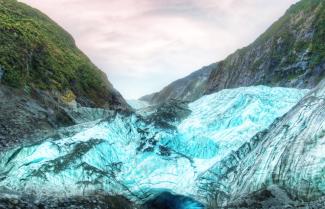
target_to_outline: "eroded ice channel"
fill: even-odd
[[[76,195],[99,190],[122,194],[132,199],[140,202],[148,199],[163,192],[170,192],[196,198],[197,187],[196,180],[198,176],[232,151],[237,149],[259,131],[268,127],[276,118],[281,116],[291,109],[308,91],[303,90],[284,88],[273,88],[262,86],[224,90],[204,97],[188,105],[192,113],[181,122],[175,123],[176,129],[163,129],[147,123],[140,117],[135,114],[128,116],[119,115],[102,121],[97,121],[70,128],[78,131],[76,133],[62,136],[58,139],[49,139],[41,143],[11,150],[0,154],[0,186],[6,186],[11,189],[33,191],[38,194],[53,195]]]

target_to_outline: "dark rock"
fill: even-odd
[[[0,192],[0,209],[96,209],[136,209],[138,206],[122,196],[113,196],[106,194],[101,194],[99,193],[90,195],[69,197],[62,198],[56,197],[45,197],[47,196],[36,198],[27,198],[23,195],[9,192]]]
[[[166,129],[166,128],[173,129],[175,128],[172,124],[176,122],[180,122],[181,121],[190,115],[191,111],[188,108],[188,103],[183,101],[172,99],[168,101],[158,105],[152,107],[150,107],[156,111],[145,118],[151,123],[153,123],[158,127]]]
[[[4,71],[0,65],[0,84],[1,82],[1,81],[4,75]]]
[[[320,199],[316,201],[308,202],[300,202],[296,200],[292,200],[288,195],[286,191],[276,186],[270,186],[272,187],[265,188],[234,200],[225,207],[220,207],[220,209],[256,209],[254,208],[263,209],[311,209],[315,208],[324,209],[325,207],[325,199]]]

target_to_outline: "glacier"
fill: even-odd
[[[31,192],[41,195],[55,195],[59,196],[80,195],[96,191],[103,191],[111,193],[124,195],[134,201],[141,203],[166,191],[204,201],[198,196],[199,186],[199,178],[208,170],[228,155],[239,148],[259,132],[267,128],[278,118],[286,113],[301,100],[308,91],[299,89],[259,86],[232,89],[227,89],[201,98],[188,104],[189,115],[181,121],[170,121],[171,127],[161,127],[147,120],[146,115],[132,114],[128,115],[116,114],[103,120],[97,120],[67,128],[74,131],[63,130],[56,136],[34,144],[19,147],[0,154],[0,185],[15,190]]]
[[[148,102],[139,100],[127,100],[127,102],[130,106],[136,110],[142,109],[150,106],[150,104]]]
[[[275,121],[268,129],[258,133],[247,143],[234,152],[227,156],[222,163],[218,163],[212,167],[202,175],[200,181],[201,187],[211,187],[207,185],[213,185],[211,189],[206,190],[204,196],[224,205],[232,204],[239,205],[245,203],[249,207],[247,199],[253,199],[250,195],[257,191],[261,191],[272,194],[271,196],[276,197],[282,201],[271,201],[274,208],[283,208],[275,204],[287,203],[292,208],[300,208],[303,202],[314,204],[316,205],[303,208],[324,208],[325,186],[325,81],[322,81],[316,88],[312,90],[295,106],[287,113]],[[258,199],[258,203],[261,204],[261,199]],[[265,206],[266,209],[272,206]]]

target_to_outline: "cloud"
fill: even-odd
[[[65,0],[20,0],[41,10],[57,22],[73,35],[77,44],[91,59],[95,64],[108,74],[109,79],[120,92],[127,98],[137,98],[145,94],[157,91],[169,83],[194,71],[203,66],[222,59],[237,49],[250,43],[273,22],[282,15],[287,8],[298,0],[207,0],[201,1],[193,0]]]

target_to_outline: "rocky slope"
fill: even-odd
[[[201,176],[200,180],[203,196],[210,198],[210,202],[219,205],[240,205],[248,207],[253,202],[250,202],[252,195],[255,196],[255,201],[262,209],[261,201],[258,203],[256,196],[257,191],[263,191],[270,194],[267,198],[263,197],[261,200],[277,196],[282,198],[278,199],[278,204],[284,203],[294,208],[307,203],[324,205],[325,187],[325,152],[325,79],[289,112],[272,124],[269,128],[264,131],[259,133],[239,149],[214,166]]]
[[[0,147],[7,146],[12,143],[18,143],[32,135],[41,131],[51,132],[62,126],[71,125],[77,122],[71,115],[75,111],[70,108],[79,106],[114,110],[127,110],[128,106],[122,97],[112,86],[107,79],[106,75],[101,71],[77,48],[73,39],[69,34],[46,16],[38,11],[26,5],[15,0],[0,0],[0,119]]]
[[[288,11],[251,45],[239,50],[220,63],[216,69],[211,74],[208,83],[207,93],[218,91],[225,88],[232,88],[259,84],[263,84],[275,86],[286,86],[302,88],[314,88],[325,75],[325,2],[322,0],[302,0],[291,7]]]
[[[123,197],[119,196],[113,196],[101,193],[100,192],[89,195],[79,196],[64,197],[58,198],[53,196],[40,198],[34,195],[30,194],[27,195],[22,193],[12,191],[1,188],[0,193],[0,209],[139,209],[140,207],[132,203],[128,200]],[[141,208],[142,209],[155,209],[153,208]]]
[[[325,75],[325,2],[322,0],[302,0],[289,8],[287,12],[253,43],[235,52],[222,61],[212,65],[206,70],[200,71],[171,84],[158,93],[140,98],[151,103],[157,103],[165,101],[171,98],[175,98],[183,100],[193,100],[197,99],[203,95],[229,88],[234,88],[243,86],[260,85],[292,87],[303,88],[314,88]],[[199,83],[198,91],[196,85],[188,85]],[[203,79],[201,74],[206,74]]]
[[[140,98],[139,100],[150,102],[152,104],[160,104],[167,100],[174,99],[186,101],[193,101],[203,95],[207,86],[207,82],[211,72],[218,64],[213,64],[205,67],[197,71],[184,78],[175,81],[169,85],[159,92],[151,94]]]

